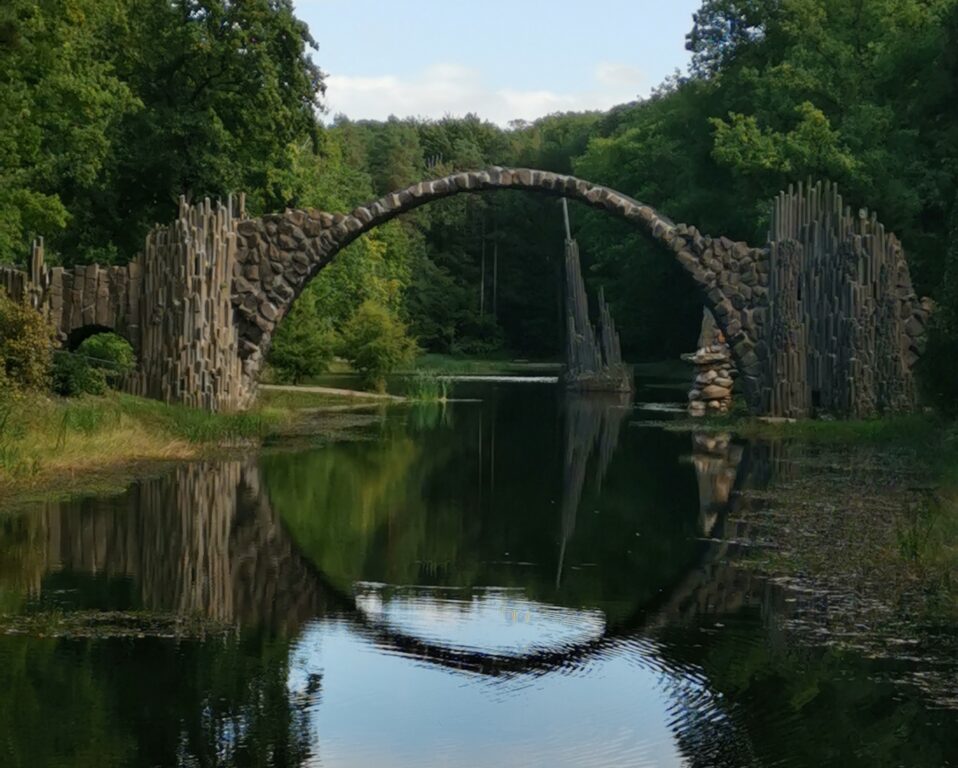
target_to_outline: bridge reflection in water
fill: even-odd
[[[139,483],[117,497],[48,505],[37,513],[4,522],[3,548],[17,568],[0,571],[3,587],[14,585],[27,596],[18,611],[116,612],[202,617],[204,637],[79,640],[3,639],[0,660],[27,659],[23,666],[0,664],[4,691],[50,693],[66,680],[74,694],[67,705],[19,710],[11,692],[0,706],[0,744],[35,765],[57,764],[55,749],[81,750],[95,731],[99,765],[342,764],[449,764],[468,763],[576,765],[760,765],[807,734],[769,691],[758,705],[783,716],[769,731],[791,735],[784,740],[755,733],[747,686],[780,668],[783,641],[776,620],[792,610],[784,595],[737,564],[742,532],[735,509],[750,498],[733,492],[767,476],[772,456],[766,448],[743,448],[722,435],[662,436],[655,430],[627,430],[628,404],[575,399],[564,402],[550,442],[558,465],[543,469],[560,490],[534,517],[532,532],[511,527],[518,509],[489,492],[477,509],[449,504],[461,482],[470,488],[496,474],[498,487],[517,491],[516,477],[527,474],[499,419],[499,449],[491,448],[489,423],[476,453],[462,454],[470,439],[419,451],[407,430],[386,425],[375,444],[352,444],[314,452],[314,462],[282,454],[257,460],[196,463]],[[614,463],[625,432],[651,434],[646,461],[687,468],[686,484],[698,488],[698,508],[687,513],[666,509],[662,521],[677,516],[671,545],[661,530],[636,531],[634,488],[622,480],[641,469]],[[602,529],[615,531],[600,544],[625,552],[607,576],[576,547]],[[73,724],[59,745],[41,745],[51,715]],[[658,492],[646,477],[650,508],[660,508],[675,490],[669,475]],[[341,470],[352,460],[367,495],[359,499]],[[409,517],[417,498],[437,519]],[[336,500],[351,499],[348,521],[337,515]],[[497,743],[510,747],[507,754],[476,756]],[[483,416],[456,428],[480,434]],[[449,432],[419,415],[425,431]],[[684,443],[687,463],[675,462]]]

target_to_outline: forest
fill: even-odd
[[[322,37],[336,30],[307,29],[286,0],[5,0],[0,18],[0,262],[24,263],[34,238],[44,236],[48,257],[60,263],[119,263],[134,257],[151,225],[172,219],[179,195],[195,200],[244,190],[251,215],[298,206],[339,212],[422,179],[495,164],[571,173],[617,189],[703,231],[764,243],[772,195],[794,181],[825,178],[838,182],[849,202],[872,210],[902,239],[919,294],[933,296],[938,306],[921,377],[927,394],[948,407],[952,402],[958,352],[958,0],[703,0],[686,36],[692,62],[645,97],[604,112],[558,114],[502,127],[473,116],[359,122],[325,112]],[[425,207],[358,240],[311,284],[274,340],[274,362],[279,368],[299,360],[320,368],[361,309],[383,312],[408,327],[422,350],[451,354],[555,358],[561,348],[562,215],[556,201],[501,191],[493,195],[456,197]],[[642,235],[604,215],[574,206],[571,219],[591,288],[603,286],[617,319],[626,355],[632,361],[672,358],[694,346],[702,304],[676,264]]]

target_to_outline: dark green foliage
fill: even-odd
[[[416,350],[415,341],[408,335],[406,327],[397,317],[386,308],[372,301],[365,301],[356,311],[342,330],[341,354],[363,377],[367,385],[379,391],[385,390],[385,376],[411,359]]]
[[[73,397],[85,394],[96,395],[104,394],[108,390],[105,370],[95,367],[83,355],[66,352],[60,352],[55,355],[52,373],[52,385],[54,393],[67,397]]]
[[[295,143],[314,141],[323,76],[306,55],[315,45],[304,24],[294,17],[291,0],[175,0],[71,0],[67,2],[12,0],[0,9],[0,111],[6,117],[0,125],[0,260],[23,260],[30,237],[44,234],[65,263],[132,258],[152,222],[169,220],[178,194],[195,199],[246,190],[252,210],[281,209],[296,191],[289,186]]]
[[[75,219],[78,207],[105,172],[117,149],[112,142],[121,121],[136,108],[136,99],[128,85],[119,79],[101,45],[124,24],[124,4],[119,0],[5,0],[0,6],[0,135],[0,261],[23,261],[28,256],[30,239],[40,234],[53,239]]]
[[[337,338],[328,320],[324,320],[318,313],[315,300],[308,292],[294,306],[274,337],[268,359],[270,365],[279,381],[297,384],[310,377],[316,376],[326,371],[331,360],[337,343]]]
[[[0,288],[0,395],[9,389],[36,391],[45,389],[48,385],[51,366],[51,355],[55,331],[46,319],[27,305],[13,301]]]
[[[952,225],[947,252],[943,284],[940,294],[940,303],[932,320],[927,347],[919,364],[920,382],[926,398],[942,411],[951,415],[958,415],[958,198],[952,212]]]
[[[85,357],[93,367],[103,370],[109,378],[115,378],[133,371],[136,365],[135,354],[131,345],[127,340],[112,332],[94,334],[84,340],[78,347],[76,351],[78,355]]]
[[[63,396],[71,397],[86,394],[98,395],[105,393],[109,386],[118,384],[123,375],[132,372],[136,365],[135,355],[129,342],[114,333],[99,333],[85,339],[77,348],[75,352],[57,351],[54,356],[52,383],[54,392]]]
[[[18,118],[0,123],[0,260],[24,259],[30,238],[44,234],[52,257],[70,261],[121,261],[132,256],[151,222],[170,220],[178,194],[196,198],[246,190],[252,213],[295,206],[341,211],[421,179],[494,164],[571,172],[626,193],[706,232],[760,244],[765,241],[769,198],[790,183],[812,176],[837,180],[850,204],[872,208],[905,245],[917,290],[938,300],[940,311],[923,368],[927,389],[946,401],[953,398],[958,301],[946,260],[958,180],[958,0],[703,0],[687,39],[693,58],[689,73],[668,79],[648,98],[600,113],[558,114],[503,129],[473,115],[439,120],[336,121],[325,129],[314,118],[324,78],[306,55],[314,43],[287,0],[188,0],[8,1],[0,13],[0,111]],[[305,367],[314,371],[329,345],[330,328],[340,330],[367,300],[382,306],[406,324],[429,352],[486,352],[501,346],[518,355],[557,356],[561,348],[562,217],[555,200],[507,192],[449,198],[423,208],[361,237],[306,289],[321,323],[306,323],[291,348],[300,350],[314,331],[316,354],[305,355]],[[612,217],[575,207],[571,215],[589,289],[605,286],[628,360],[672,358],[695,344],[701,300],[669,254]],[[291,337],[280,326],[274,363]],[[294,378],[309,374],[293,370],[296,353],[282,367]]]

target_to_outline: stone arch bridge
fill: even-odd
[[[768,242],[760,247],[700,233],[695,227],[675,223],[650,206],[611,189],[570,176],[534,170],[496,167],[422,182],[344,214],[299,209],[247,219],[241,198],[219,205],[206,200],[192,207],[181,200],[177,219],[170,225],[156,227],[146,238],[144,252],[124,267],[48,268],[43,262],[42,244],[34,246],[29,273],[0,267],[0,286],[50,315],[64,340],[93,329],[113,329],[132,342],[141,365],[125,384],[129,392],[218,411],[245,407],[253,397],[258,374],[276,328],[306,285],[340,250],[372,228],[426,203],[456,194],[511,189],[569,198],[619,217],[642,229],[683,267],[728,342],[743,396],[752,412],[801,417],[817,406],[852,416],[913,407],[915,395],[911,369],[918,358],[929,306],[915,295],[900,244],[873,216],[851,214],[833,185],[800,185],[775,199]]]

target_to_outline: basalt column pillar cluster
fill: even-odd
[[[512,189],[578,201],[635,225],[663,248],[663,258],[674,258],[697,288],[705,310],[714,318],[717,334],[697,360],[695,403],[704,403],[705,413],[728,409],[728,383],[733,380],[752,414],[800,417],[822,410],[853,418],[916,406],[912,368],[920,355],[931,303],[915,296],[900,243],[871,216],[846,209],[834,186],[818,184],[790,189],[775,200],[768,242],[763,248],[701,233],[695,227],[673,222],[648,205],[615,191],[574,177],[535,170],[494,167],[421,182],[343,214],[298,210],[245,219],[242,202],[188,204],[181,200],[177,220],[148,234],[143,254],[123,267],[46,267],[40,245],[34,249],[29,272],[0,266],[0,287],[50,316],[64,340],[90,325],[114,330],[129,339],[138,355],[139,368],[124,385],[131,392],[211,410],[241,409],[252,401],[257,378],[276,328],[308,283],[343,248],[380,224],[432,201],[457,194]]]

